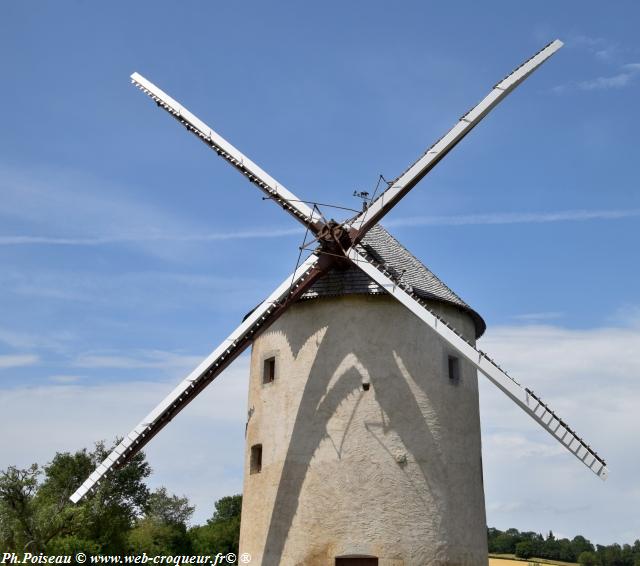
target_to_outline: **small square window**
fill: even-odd
[[[450,380],[454,382],[458,382],[460,375],[460,366],[459,359],[454,356],[448,356],[448,375]]]
[[[256,474],[261,472],[262,464],[262,444],[256,444],[251,447],[250,460],[250,474]]]
[[[271,383],[275,380],[276,366],[276,361],[275,357],[271,357],[264,360],[263,369],[263,384]]]

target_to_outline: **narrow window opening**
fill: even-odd
[[[336,557],[335,562],[335,566],[378,566],[378,557]]]
[[[448,356],[448,373],[449,379],[453,382],[457,382],[459,379],[460,368],[459,359],[454,356]]]
[[[256,444],[251,447],[250,462],[250,474],[256,474],[261,472],[262,464],[262,444]]]
[[[271,357],[264,360],[263,371],[263,384],[271,383],[275,380],[276,366],[276,361],[275,357]]]

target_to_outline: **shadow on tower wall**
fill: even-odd
[[[345,327],[323,317],[319,310],[305,337],[300,335],[300,326],[295,327],[296,332],[288,332],[287,322],[283,319],[285,335],[294,337],[288,340],[293,356],[297,357],[303,345],[310,337],[326,328],[308,376],[295,420],[276,495],[263,555],[263,566],[280,566],[288,534],[297,511],[300,493],[313,456],[323,439],[328,437],[327,424],[342,401],[355,392],[365,395],[373,394],[387,420],[384,432],[392,430],[397,434],[419,469],[434,499],[436,508],[431,507],[424,510],[433,516],[438,531],[447,530],[445,522],[449,519],[443,503],[447,496],[440,490],[447,489],[446,471],[438,444],[425,419],[417,398],[403,374],[407,372],[432,404],[436,423],[440,421],[441,413],[451,406],[442,400],[442,385],[425,378],[427,368],[414,363],[417,350],[422,346],[416,342],[423,332],[415,331],[415,343],[404,343],[387,335],[383,328],[369,344],[357,346],[360,341],[345,340]],[[362,391],[363,376],[359,368],[353,365],[345,367],[344,360],[353,355],[367,369],[373,390],[366,393]],[[378,443],[379,432],[365,423],[367,430]],[[354,328],[367,321],[353,320]],[[376,367],[370,367],[366,360],[375,360]],[[389,348],[389,342],[395,343],[395,352]],[[302,380],[306,376],[295,376]]]

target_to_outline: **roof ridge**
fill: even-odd
[[[369,249],[389,268],[414,288],[415,292],[423,298],[453,305],[465,311],[473,320],[477,339],[485,332],[486,325],[481,316],[383,227],[379,224],[372,227],[362,239],[361,244]],[[387,292],[354,265],[345,270],[332,269],[318,280],[302,295],[301,299],[312,299],[324,296],[336,296],[348,294],[379,294]]]
[[[466,306],[470,308],[467,302],[463,299],[454,291],[429,268],[422,263],[411,251],[402,244],[385,228],[379,224],[375,226],[384,231],[388,237],[392,239],[401,249],[405,251],[412,261],[424,269],[446,289],[450,293]]]

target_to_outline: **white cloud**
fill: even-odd
[[[148,227],[149,232],[161,234],[166,226],[176,226],[177,220],[159,210],[155,210],[149,203],[136,203],[123,191],[112,183],[78,171],[68,170],[37,170],[22,171],[0,164],[0,182],[4,198],[0,201],[0,215],[33,223],[37,225],[73,230],[77,233],[90,233],[113,237],[123,234],[137,234],[141,226]]]
[[[194,226],[193,222],[180,217],[174,210],[165,210],[150,202],[135,199],[133,189],[125,190],[114,182],[96,177],[81,171],[49,168],[45,169],[34,168],[24,171],[0,163],[0,189],[3,197],[0,201],[0,218],[20,227],[26,226],[29,233],[25,235],[2,235],[0,245],[45,245],[90,246],[118,243],[134,243],[139,250],[161,257],[179,256],[185,249],[180,237],[200,228],[205,232],[206,226]]]
[[[305,230],[301,228],[281,228],[277,227],[271,228],[267,227],[261,230],[244,230],[231,232],[192,234],[188,235],[150,234],[141,233],[136,235],[93,238],[76,238],[22,235],[14,236],[0,236],[0,246],[33,246],[37,245],[54,246],[97,246],[138,243],[151,244],[155,243],[160,244],[168,242],[196,242],[219,241],[273,238],[280,238],[290,236],[301,236]]]
[[[512,360],[507,367],[511,368],[524,378],[530,376],[543,383],[551,383],[556,387],[561,386],[563,391],[567,391],[571,379],[579,378],[583,385],[588,379],[594,387],[599,387],[605,382],[610,386],[626,380],[633,380],[640,375],[640,356],[633,354],[640,351],[640,332],[637,327],[618,327],[577,330],[547,325],[531,325],[520,327],[499,327],[489,330],[481,342],[483,349],[500,354],[500,360]]]
[[[258,230],[254,228],[211,233],[206,226],[194,226],[193,222],[180,217],[173,210],[167,211],[150,202],[137,201],[131,195],[134,191],[126,191],[111,181],[96,178],[83,172],[70,170],[40,170],[20,171],[0,163],[0,187],[3,197],[0,201],[0,216],[28,227],[28,233],[14,234],[0,234],[0,246],[51,246],[88,247],[118,245],[133,245],[149,253],[163,257],[181,255],[188,243],[301,236],[305,231],[298,227],[265,227]]]
[[[56,383],[67,384],[76,383],[82,380],[83,378],[82,376],[74,375],[53,375],[49,377],[49,381]]]
[[[564,313],[556,311],[548,311],[544,312],[525,313],[521,314],[512,316],[513,319],[519,320],[527,322],[532,323],[539,321],[559,319],[564,317]]]
[[[183,371],[193,368],[202,361],[203,356],[184,355],[158,350],[142,350],[137,352],[135,356],[126,356],[118,354],[98,353],[85,353],[78,356],[71,364],[76,367],[87,368],[136,369],[141,369],[145,368],[154,369],[180,370]]]
[[[28,366],[34,365],[39,362],[39,356],[32,354],[13,354],[11,355],[0,355],[0,369],[9,368]]]
[[[5,327],[0,327],[0,343],[3,343],[15,349],[45,349],[57,351],[62,351],[73,338],[72,334],[57,332],[54,337],[52,332],[48,335],[21,331]]]
[[[571,35],[566,42],[568,47],[578,49],[588,53],[594,58],[599,66],[605,64],[615,71],[607,75],[602,75],[595,78],[581,81],[574,81],[555,86],[551,90],[558,95],[567,91],[577,89],[585,91],[607,90],[624,88],[631,84],[640,69],[640,64],[636,63],[619,64],[623,55],[630,52],[618,44],[602,37],[593,37],[582,34]]]
[[[589,52],[598,60],[604,62],[611,62],[620,53],[621,49],[618,44],[602,37],[593,37],[582,34],[570,36],[566,42],[567,47],[580,49]]]
[[[635,449],[635,439],[640,437],[640,419],[637,409],[640,405],[640,327],[636,324],[625,327],[608,327],[577,330],[548,325],[497,327],[489,330],[480,345],[517,379],[536,392],[595,449],[607,460],[611,475],[606,482],[601,482],[490,383],[480,377],[485,481],[489,524],[502,528],[513,526],[524,529],[582,534],[600,543],[633,542],[640,530],[640,518],[634,510],[640,502],[640,495],[637,491],[637,471],[640,467],[640,455]]]
[[[627,72],[620,73],[610,76],[601,76],[590,80],[578,82],[577,87],[582,90],[601,90],[621,88],[627,86],[636,75],[638,71],[634,69]]]
[[[628,328],[640,328],[640,306],[627,304],[621,307],[612,315],[610,319],[613,326],[622,326]]]
[[[258,277],[228,277],[154,270],[113,273],[107,277],[81,269],[52,269],[45,267],[41,269],[31,269],[28,274],[17,270],[0,271],[0,284],[6,292],[28,297],[90,303],[94,306],[112,306],[134,308],[138,305],[143,305],[147,308],[172,309],[178,305],[169,301],[150,302],[150,288],[159,296],[168,296],[179,292],[181,297],[179,307],[190,304],[208,305],[209,296],[223,294],[228,298],[227,305],[242,299],[263,280]],[[56,343],[59,349],[65,348],[75,337],[68,332],[49,337],[17,332],[9,329],[0,329],[0,343],[5,339],[14,343],[34,341],[42,348],[46,343],[53,348]]]
[[[603,37],[595,37],[584,34],[572,34],[566,41],[567,46],[571,48],[579,48],[586,49],[593,52],[613,47],[613,44]]]
[[[508,213],[494,213],[463,215],[437,216],[423,216],[399,218],[384,223],[388,227],[444,226],[487,225],[533,223],[544,223],[570,221],[610,220],[640,217],[640,209],[630,209],[580,210],[553,211],[537,213],[526,212]]]

